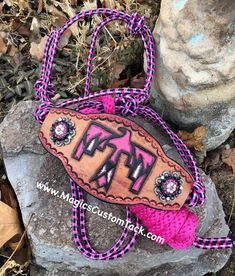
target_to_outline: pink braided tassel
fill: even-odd
[[[142,223],[148,230],[150,232],[165,239],[165,243],[175,249],[184,249],[192,245],[195,238],[195,232],[198,222],[196,215],[183,206],[180,210],[176,211],[167,211],[159,210],[148,207],[144,205],[139,204],[137,205],[130,205],[129,208],[136,216],[136,217],[140,219]]]

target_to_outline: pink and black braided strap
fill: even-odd
[[[125,225],[125,227],[121,235],[118,240],[110,249],[105,252],[100,253],[95,250],[91,245],[87,236],[85,222],[85,211],[81,206],[80,210],[73,208],[72,220],[72,224],[74,236],[74,239],[78,249],[82,252],[85,256],[95,260],[112,260],[116,259],[125,255],[125,253],[129,252],[131,248],[135,243],[138,234],[134,232],[131,233],[130,239],[127,243],[127,237],[130,231],[128,227],[129,223]],[[84,202],[84,193],[80,187],[72,180],[70,182],[72,193],[72,197],[77,199],[81,202]],[[128,207],[126,207],[126,221],[131,222],[131,213]],[[138,219],[134,219],[132,223],[133,223],[138,227],[140,226],[140,222]]]
[[[145,23],[144,17],[135,13],[130,15],[120,11],[102,8],[83,11],[74,16],[59,29],[51,32],[47,40],[44,52],[40,76],[35,85],[36,98],[42,101],[37,107],[34,118],[41,124],[52,107],[62,108],[72,106],[75,110],[80,111],[88,108],[97,112],[102,113],[106,112],[107,108],[102,101],[102,97],[110,95],[115,107],[115,113],[124,116],[133,116],[140,115],[160,127],[171,140],[192,176],[194,180],[193,186],[185,205],[189,207],[194,207],[201,206],[205,200],[205,188],[201,181],[200,175],[194,159],[192,155],[186,146],[177,135],[173,132],[159,115],[149,107],[143,105],[148,98],[155,70],[155,45],[153,36],[149,28]],[[146,55],[147,65],[145,85],[143,89],[126,87],[124,88],[113,88],[97,91],[90,93],[91,76],[92,68],[92,60],[94,53],[97,38],[101,30],[105,25],[115,20],[119,20],[123,21],[127,24],[130,34],[140,36],[143,42]],[[76,21],[94,14],[102,14],[107,16],[97,25],[92,37],[88,53],[84,92],[84,96],[68,100],[53,105],[51,99],[55,93],[55,88],[51,81],[51,75],[54,58],[59,40],[65,30],[69,27]],[[87,236],[85,224],[85,210],[82,208],[79,209],[73,208],[72,220],[74,237],[77,248],[87,257],[98,260],[107,260],[116,259],[122,256],[131,249],[135,242],[137,237],[136,233],[130,233],[129,241],[127,242],[129,229],[126,225],[123,232],[118,240],[112,248],[102,253],[96,251],[91,245]],[[229,248],[233,247],[234,243],[231,238],[202,238],[196,237],[193,243],[197,248],[212,249]],[[84,195],[82,189],[77,186],[71,179],[70,181],[72,196],[80,201],[84,201]],[[126,212],[127,220],[131,220],[131,213],[127,206]],[[133,223],[137,226],[141,223],[137,218]]]
[[[231,248],[235,247],[235,242],[234,238],[224,237],[209,238],[201,237],[196,237],[193,243],[194,246],[201,249],[222,249]]]
[[[123,12],[109,9],[93,9],[95,10],[82,11],[72,18],[58,30],[54,30],[49,36],[45,48],[39,80],[35,84],[36,97],[42,101],[42,105],[39,105],[35,113],[36,120],[41,123],[49,111],[50,107],[48,103],[50,103],[55,91],[54,87],[51,82],[51,74],[54,57],[58,42],[64,31],[77,20],[93,14],[104,14],[109,16],[102,21],[97,27],[93,35],[90,49],[88,53],[87,64],[86,81],[84,91],[84,97],[81,97],[66,101],[55,106],[64,107],[75,104],[79,104],[90,100],[94,100],[100,96],[109,95],[131,95],[139,103],[143,103],[148,97],[151,86],[151,84],[155,70],[155,46],[153,37],[150,30],[144,23],[144,18],[137,15],[138,14],[129,15]],[[102,90],[89,94],[90,87],[91,69],[92,67],[91,62],[95,46],[97,36],[102,27],[113,20],[121,20],[127,23],[129,31],[133,34],[139,34],[143,40],[147,59],[147,75],[144,87],[143,89],[129,88],[119,88]]]

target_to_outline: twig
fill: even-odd
[[[93,58],[93,62],[94,61],[99,57],[105,53],[110,51],[110,50],[108,47],[107,49],[97,55]],[[81,68],[77,69],[77,71],[81,71],[87,64],[88,63],[85,63],[81,66],[79,67]]]
[[[116,48],[117,42],[106,26],[104,26],[104,28],[110,36],[113,41],[114,41],[115,45]],[[101,20],[96,14],[95,17],[100,23],[101,21]]]
[[[93,69],[91,72],[92,73],[108,60],[114,53],[118,50],[119,46],[115,48],[107,58],[95,67]],[[80,80],[80,81],[76,83],[70,88],[69,87],[69,91],[73,90],[86,79],[85,76],[84,78]]]
[[[233,199],[233,201],[231,211],[229,216],[228,223],[229,225],[232,216],[235,204],[235,183],[234,185]]]

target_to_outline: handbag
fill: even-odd
[[[45,46],[40,75],[34,86],[36,97],[41,102],[36,106],[35,117],[38,123],[43,124],[39,133],[39,139],[48,152],[60,159],[70,179],[72,197],[82,203],[79,208],[72,207],[72,225],[75,244],[82,254],[91,259],[98,260],[113,260],[123,256],[128,252],[135,243],[138,235],[138,230],[143,224],[154,237],[163,237],[165,243],[175,249],[184,249],[190,246],[194,246],[203,249],[220,249],[231,248],[235,246],[234,238],[225,237],[211,238],[196,236],[195,232],[198,222],[197,216],[187,208],[201,206],[205,201],[205,187],[201,181],[200,174],[195,161],[188,148],[151,107],[144,105],[149,96],[151,85],[155,70],[155,45],[153,36],[143,17],[135,13],[129,15],[121,11],[103,8],[82,11],[73,17],[60,28],[51,32]],[[110,88],[90,93],[90,87],[92,64],[96,41],[102,27],[114,20],[120,20],[126,22],[130,34],[140,36],[143,42],[146,55],[147,64],[145,84],[143,89],[126,87],[122,88]],[[51,73],[55,54],[58,42],[64,31],[76,21],[95,14],[104,15],[104,19],[97,25],[92,37],[88,54],[84,92],[83,96],[55,103],[51,100],[55,93],[55,88],[51,80]],[[84,193],[88,193],[105,202],[126,205],[126,224],[117,242],[109,249],[104,252],[98,252],[92,246],[88,238],[85,222]],[[185,166],[180,165],[165,154],[159,142],[140,125],[133,120],[137,115],[152,123],[152,127],[159,127],[169,137],[179,154]],[[133,226],[131,231],[130,222]]]

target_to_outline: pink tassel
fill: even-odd
[[[129,208],[141,221],[144,226],[153,234],[164,238],[164,242],[170,246],[175,249],[184,249],[192,245],[195,238],[195,232],[198,222],[196,215],[183,206],[180,210],[174,211],[165,211],[151,208],[141,204],[136,205],[130,205]]]

